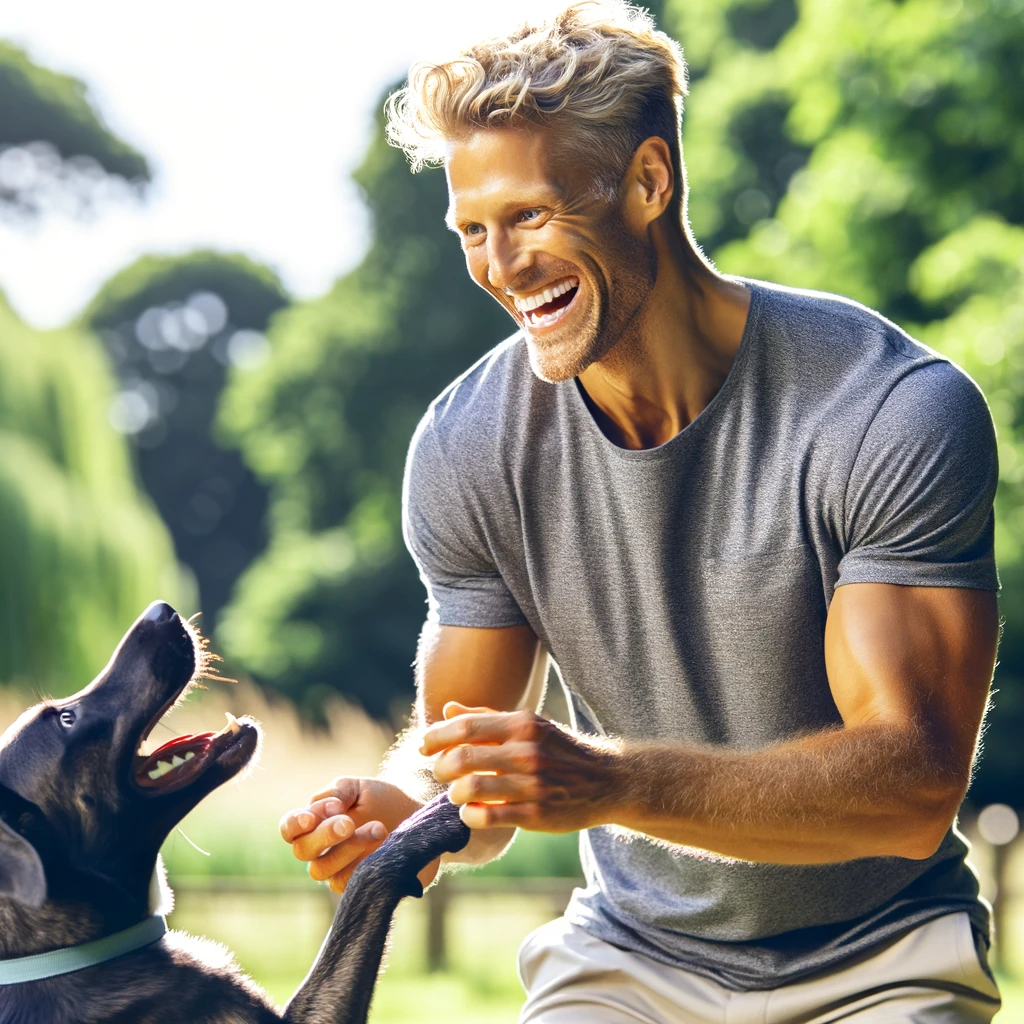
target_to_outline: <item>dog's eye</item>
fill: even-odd
[[[66,728],[70,728],[75,724],[77,717],[74,711],[70,710],[65,710],[60,713],[59,718],[60,724]]]

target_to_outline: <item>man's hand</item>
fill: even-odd
[[[443,708],[446,720],[427,728],[420,752],[427,756],[441,752],[433,768],[439,782],[449,783],[449,798],[460,807],[463,822],[472,829],[513,826],[544,832],[570,832],[612,820],[611,806],[617,789],[612,780],[615,752],[612,746],[579,737],[532,711],[496,712],[486,708],[469,708],[452,701]]]
[[[309,875],[317,881],[327,881],[334,892],[342,893],[357,865],[380,846],[390,831],[422,806],[398,787],[380,779],[340,777],[329,787],[311,798],[309,807],[289,812],[280,821],[281,838],[291,844],[296,858],[309,862]],[[432,882],[439,868],[439,860],[429,865],[418,876],[424,888]]]

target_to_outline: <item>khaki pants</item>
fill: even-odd
[[[981,960],[966,913],[955,913],[930,921],[876,951],[806,980],[764,991],[733,992],[703,977],[621,949],[593,937],[561,917],[530,934],[519,949],[519,971],[527,996],[519,1024],[798,1024],[824,1024],[840,1020],[846,1024],[987,1024],[1000,1006],[998,991]]]

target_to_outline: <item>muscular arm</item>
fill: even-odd
[[[826,863],[868,856],[928,857],[934,852],[953,819],[967,787],[995,659],[999,623],[995,595],[985,591],[854,583],[836,590],[826,627],[825,652],[829,683],[844,725],[750,753],[679,745],[584,741],[526,712],[500,716],[464,716],[429,729],[425,750],[445,750],[434,769],[439,778],[451,782],[452,799],[465,805],[462,818],[473,828],[516,826],[554,831],[608,824],[736,858],[779,863]]]
[[[444,789],[431,770],[432,761],[419,752],[425,728],[444,719],[445,706],[454,703],[467,709],[484,708],[499,712],[538,709],[543,696],[549,658],[529,626],[486,629],[437,625],[427,622],[421,632],[416,663],[417,694],[411,727],[402,735],[385,760],[381,776],[424,802]],[[458,854],[443,858],[454,862],[476,864],[491,860],[502,852],[514,836],[514,827],[475,832],[468,846]]]

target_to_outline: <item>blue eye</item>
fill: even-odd
[[[520,212],[520,218],[524,220],[533,220],[539,218],[541,210],[537,209],[531,209]]]
[[[76,713],[73,710],[67,709],[60,712],[59,719],[61,725],[66,728],[71,728],[75,723],[77,719]]]

